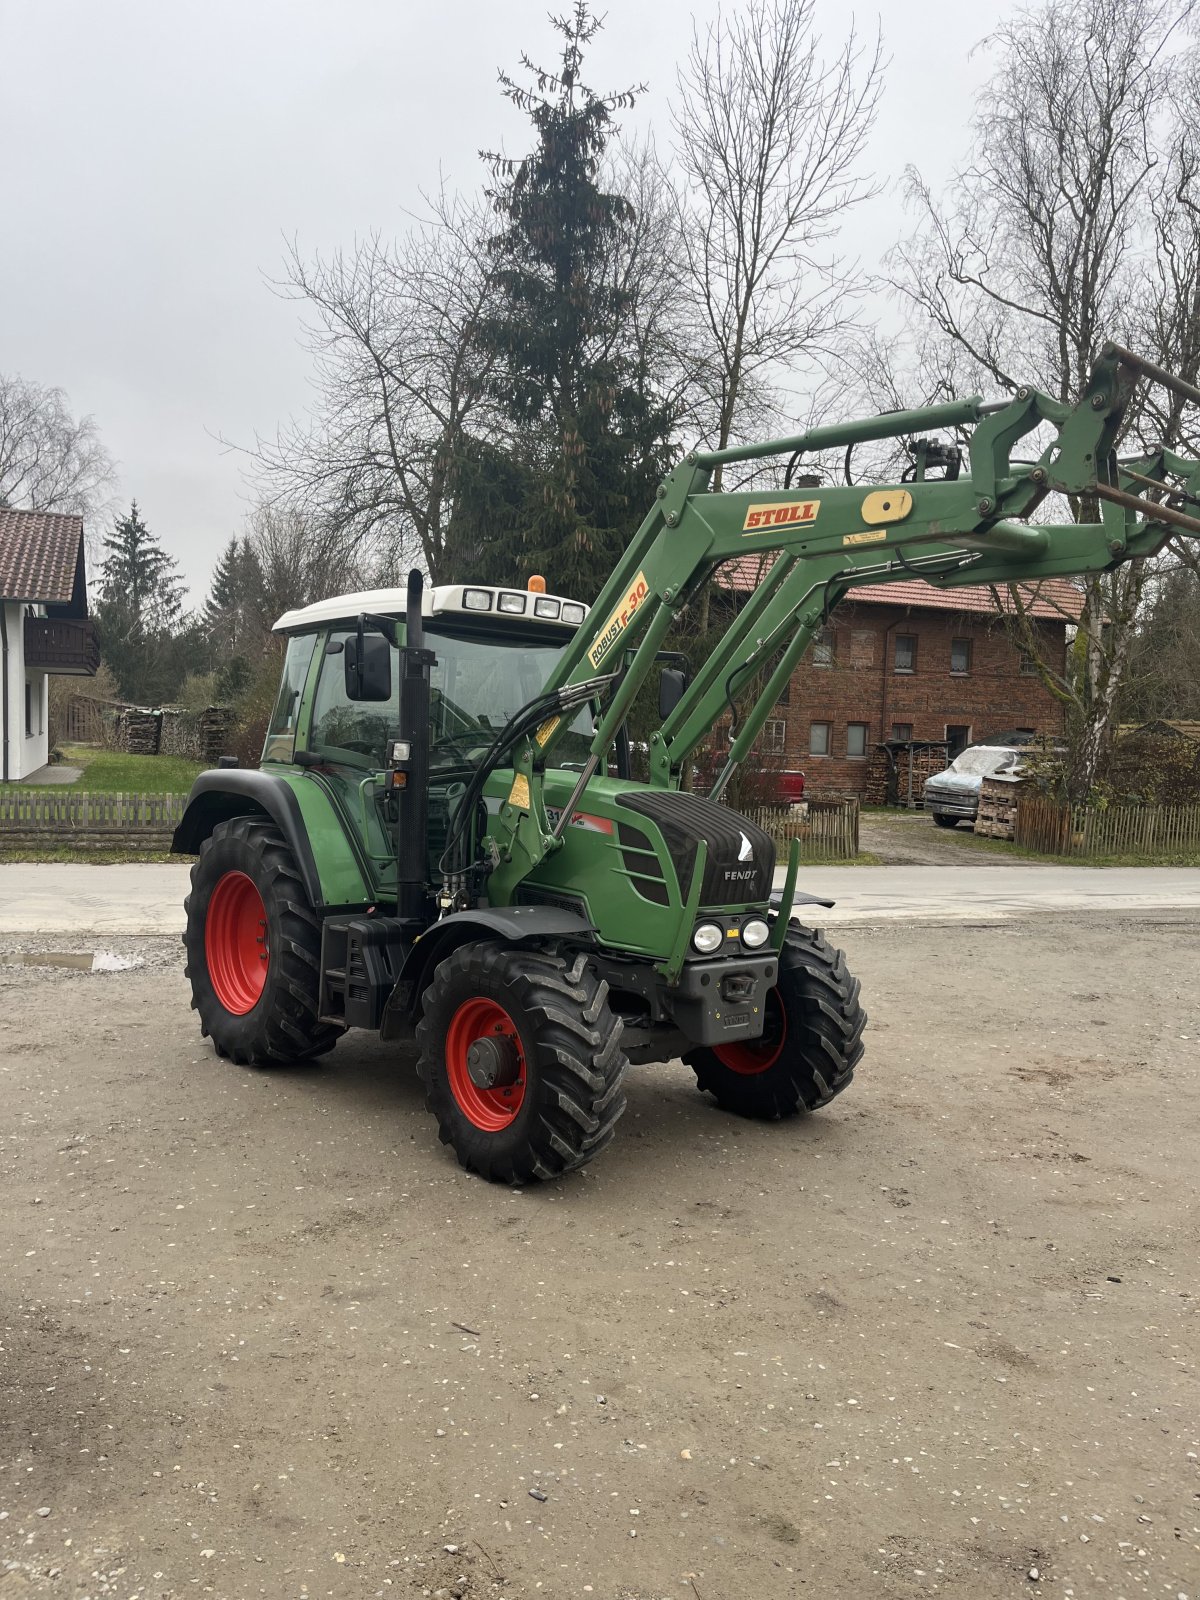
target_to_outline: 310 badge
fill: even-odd
[[[587,653],[593,667],[600,667],[640,606],[649,598],[650,589],[644,572],[639,572],[632,581],[625,597],[615,609]]]

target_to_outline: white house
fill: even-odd
[[[7,782],[29,777],[48,762],[49,674],[93,675],[99,667],[99,649],[87,604],[83,524],[79,516],[0,509],[0,781]]]

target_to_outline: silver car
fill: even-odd
[[[924,807],[939,827],[952,828],[961,820],[973,822],[977,815],[983,779],[999,773],[1012,773],[1019,765],[1023,753],[1020,747],[999,744],[972,745],[959,754],[948,768],[930,777],[924,785]]]

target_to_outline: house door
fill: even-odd
[[[970,744],[971,734],[971,725],[945,725],[945,737],[949,743],[948,760],[952,761]]]

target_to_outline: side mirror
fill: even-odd
[[[358,636],[348,638],[345,643],[344,660],[345,691],[348,699],[355,701],[386,702],[392,698],[391,647],[387,639],[380,634],[360,632]]]
[[[683,698],[689,683],[689,676],[686,671],[675,668],[666,667],[661,670],[658,701],[658,713],[661,720],[667,718]]]

